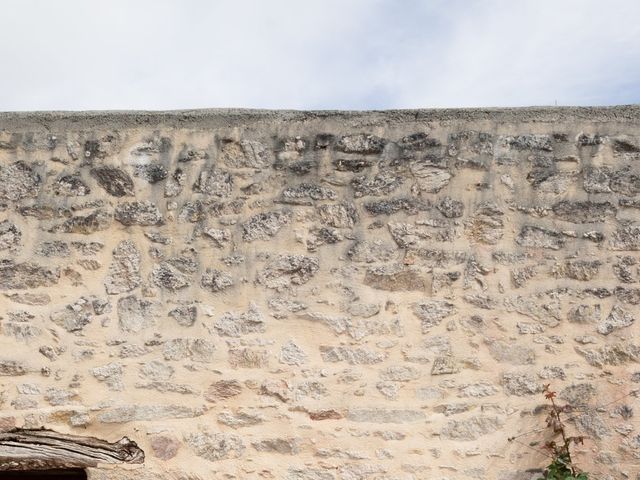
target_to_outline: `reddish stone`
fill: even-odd
[[[309,417],[313,420],[339,419],[343,418],[340,413],[332,409],[328,410],[324,410],[314,411],[309,412]]]
[[[180,446],[180,442],[175,437],[171,436],[153,436],[150,443],[153,451],[154,456],[160,459],[164,460],[168,460],[175,457]]]

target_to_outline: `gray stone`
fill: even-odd
[[[457,396],[463,398],[483,398],[489,396],[495,395],[500,391],[499,388],[492,384],[485,382],[477,382],[479,383],[465,384],[458,387],[458,392]]]
[[[236,380],[220,380],[211,384],[203,397],[208,401],[215,402],[228,399],[241,394],[242,392],[242,385]]]
[[[60,272],[59,268],[53,268],[42,266],[31,262],[15,263],[13,260],[5,259],[0,261],[0,290],[23,289],[28,289],[51,286],[57,284],[60,278]]]
[[[490,355],[497,361],[501,363],[506,363],[516,365],[523,365],[534,364],[536,359],[535,350],[527,346],[512,343],[494,339],[485,339],[485,342],[488,347]]]
[[[554,366],[546,366],[538,373],[538,377],[542,379],[557,379],[564,380],[566,377],[566,373],[562,367]]]
[[[223,291],[234,285],[233,279],[229,273],[215,269],[207,268],[203,274],[201,280],[201,286],[206,289],[214,293]]]
[[[231,231],[227,229],[221,229],[209,228],[202,231],[204,236],[210,240],[216,248],[222,248],[226,246],[230,242],[231,238]]]
[[[397,255],[397,249],[392,243],[386,243],[381,240],[365,240],[361,241],[356,241],[347,251],[347,257],[353,262],[371,263],[378,262],[385,262],[394,259]]]
[[[65,308],[55,311],[50,314],[51,321],[62,327],[69,332],[79,332],[92,321],[93,305],[88,299],[82,297],[79,300],[72,304],[68,304]]]
[[[233,190],[233,177],[227,172],[222,171],[215,168],[211,168],[202,171],[199,176],[198,179],[193,188],[194,191],[200,193],[212,196],[222,197],[226,197],[230,196]]]
[[[590,365],[601,368],[607,365],[623,365],[631,362],[640,363],[640,346],[632,343],[621,342],[592,349],[588,349],[577,346],[576,351],[585,357],[585,359]]]
[[[416,179],[416,184],[419,191],[430,193],[439,193],[444,187],[448,185],[452,176],[450,172],[444,169],[416,164],[412,164],[410,168],[412,173]]]
[[[545,326],[536,323],[524,322],[518,322],[517,325],[518,333],[522,335],[535,334],[539,334],[545,332]]]
[[[370,318],[380,313],[380,305],[375,303],[350,302],[347,306],[346,310],[348,314],[354,317],[366,318]]]
[[[344,237],[338,229],[326,227],[315,228],[310,229],[306,242],[308,252],[315,252],[320,246],[334,244],[343,241]]]
[[[407,423],[412,423],[426,420],[426,416],[424,412],[420,410],[402,409],[389,409],[374,407],[372,408],[351,408],[347,411],[346,418],[351,421],[356,422],[379,423],[396,423],[400,424]]]
[[[288,365],[294,365],[298,366],[303,364],[307,362],[308,358],[307,354],[296,344],[291,340],[290,340],[281,347],[279,362]]]
[[[169,311],[168,315],[176,321],[179,325],[187,327],[193,326],[197,319],[197,307],[194,305],[183,305],[175,308]]]
[[[73,249],[77,251],[82,255],[87,256],[95,255],[103,249],[105,245],[100,242],[90,242],[72,241],[70,243]]]
[[[393,366],[390,366],[382,370],[379,375],[381,380],[391,381],[396,382],[406,382],[420,378],[421,374],[420,370],[414,366],[397,365]]]
[[[232,368],[263,368],[268,366],[269,360],[269,356],[267,350],[252,349],[244,347],[246,348],[231,348],[228,352],[228,362]]]
[[[501,378],[501,382],[505,391],[508,395],[523,396],[533,395],[542,392],[542,385],[538,382],[533,374],[524,372],[513,371],[511,372],[503,372]]]
[[[570,322],[577,323],[587,324],[588,323],[594,323],[598,322],[601,318],[601,307],[599,304],[591,305],[580,304],[572,307],[568,312],[567,318]]]
[[[626,311],[620,305],[614,305],[608,317],[597,324],[597,332],[603,335],[608,335],[614,331],[623,328],[625,328],[631,325],[635,322],[635,317],[630,312]]]
[[[165,184],[164,191],[164,197],[169,198],[176,197],[180,195],[185,185],[186,185],[187,177],[181,168],[177,168],[172,175]]]
[[[191,284],[191,277],[172,264],[173,263],[166,261],[154,266],[150,275],[151,282],[156,285],[164,289],[171,291],[175,291],[183,289],[187,287]]]
[[[301,438],[273,438],[269,439],[264,439],[250,443],[256,451],[263,452],[276,453],[286,455],[296,455],[300,452],[301,442]]]
[[[489,245],[495,245],[500,241],[504,234],[504,222],[503,217],[504,213],[498,208],[497,204],[490,202],[485,202],[478,205],[470,221],[466,223],[466,232],[470,239],[473,241]]]
[[[364,205],[364,209],[371,215],[375,216],[380,215],[392,215],[401,212],[403,212],[409,215],[414,215],[421,211],[426,211],[430,209],[431,205],[429,202],[412,197],[401,197],[399,198],[378,200],[366,202]]]
[[[13,302],[18,303],[22,305],[48,305],[51,301],[51,297],[45,293],[6,293],[3,295]]]
[[[610,167],[605,166],[603,167],[588,167],[584,169],[583,189],[589,193],[609,193],[612,191],[609,185],[613,172]]]
[[[108,212],[104,210],[98,209],[86,215],[79,215],[71,217],[63,222],[54,226],[49,229],[49,232],[54,233],[75,233],[88,235],[108,229],[111,225],[114,217]]]
[[[439,356],[435,358],[432,367],[431,371],[431,375],[446,375],[458,373],[460,370],[460,366],[458,360],[454,357],[450,355],[445,355],[443,356]]]
[[[576,415],[574,421],[576,426],[581,433],[585,433],[589,437],[597,440],[601,440],[611,434],[610,429],[600,415],[595,409],[588,409],[586,412]]]
[[[464,413],[472,409],[474,406],[470,404],[464,403],[450,403],[444,404],[437,405],[432,408],[435,413],[440,413],[446,416],[456,415],[459,414]]]
[[[385,397],[390,400],[397,400],[400,390],[400,386],[396,383],[389,381],[376,382],[376,389]]]
[[[640,305],[640,288],[635,288],[615,287],[614,293],[617,299],[622,302],[631,305]]]
[[[549,167],[536,167],[529,172],[527,176],[527,179],[535,190],[543,193],[560,194],[566,193],[575,181],[577,176],[576,172],[568,172],[556,171],[555,166]]]
[[[90,170],[90,174],[107,193],[115,197],[131,196],[134,195],[134,184],[132,178],[124,171],[116,167],[104,165],[95,167]]]
[[[442,241],[446,239],[448,230],[438,228],[434,229],[427,225],[417,225],[406,223],[390,223],[388,225],[389,230],[393,239],[400,248],[418,248],[433,244],[434,241]]]
[[[445,301],[437,300],[427,300],[416,303],[412,307],[412,313],[421,320],[422,332],[427,333],[433,327],[438,325],[446,318],[456,313],[456,309],[453,304]]]
[[[324,200],[335,200],[337,197],[337,193],[332,189],[315,184],[307,183],[302,183],[295,186],[291,186],[284,189],[278,201],[282,203],[287,203],[299,205],[310,205],[314,203],[311,201]]]
[[[122,364],[112,362],[105,365],[93,368],[89,371],[97,380],[106,384],[110,390],[116,391],[120,391],[124,390],[124,385],[122,380],[123,370]]]
[[[41,184],[41,178],[39,174],[35,172],[31,166],[22,161],[18,161],[0,169],[0,198],[11,201],[19,201],[25,198],[37,197]]]
[[[139,382],[135,384],[135,387],[141,389],[153,390],[157,391],[161,393],[168,393],[166,392],[176,393],[184,395],[196,395],[200,393],[198,390],[188,385],[164,381],[151,381],[149,382]]]
[[[226,411],[220,412],[217,416],[217,422],[232,428],[235,429],[262,424],[266,420],[262,415],[246,412],[241,410],[236,412]]]
[[[245,448],[244,444],[239,436],[233,434],[221,433],[215,433],[204,428],[200,432],[194,433],[189,433],[184,435],[184,440],[196,455],[212,462],[228,459],[233,459],[240,458],[243,454]]]
[[[559,218],[565,221],[578,224],[603,222],[609,218],[615,216],[617,209],[612,203],[608,202],[576,201],[570,201],[564,200],[553,205],[552,209],[555,215]]]
[[[558,398],[565,401],[573,407],[582,406],[587,405],[592,398],[596,395],[597,391],[596,387],[589,383],[580,383],[576,384],[573,384],[566,387],[558,394]]]
[[[517,297],[505,298],[504,303],[506,310],[510,312],[514,311],[531,318],[539,321],[541,324],[552,327],[557,325],[562,318],[560,304],[557,299],[552,299],[546,304],[544,299],[537,296],[526,297],[522,296]]]
[[[566,240],[560,232],[539,227],[527,225],[523,227],[516,239],[516,243],[524,247],[540,248],[558,250],[565,246]]]
[[[524,286],[528,281],[536,276],[538,272],[536,266],[525,266],[525,267],[513,269],[510,273],[512,285],[516,288],[520,288]]]
[[[626,256],[619,257],[617,262],[613,264],[613,271],[620,282],[627,283],[634,283],[640,280],[640,269],[638,266],[638,260],[631,256],[625,255]]]
[[[33,323],[35,316],[24,311],[19,311],[17,312],[9,312],[6,320],[4,320],[0,323],[2,334],[4,335],[12,337],[20,341],[27,342],[36,337],[40,336],[43,330]]]
[[[55,240],[56,241],[41,242],[36,248],[34,253],[39,256],[65,258],[70,256],[71,252],[69,244],[63,241]]]
[[[358,222],[358,215],[354,205],[347,203],[338,203],[336,204],[330,204],[320,205],[317,209],[318,214],[322,223],[331,227],[338,228],[351,228]]]
[[[139,375],[143,378],[148,379],[155,381],[166,381],[171,379],[175,373],[175,369],[171,366],[167,364],[157,360],[152,360],[142,365],[139,371]]]
[[[464,210],[464,204],[457,200],[455,200],[448,196],[445,196],[436,206],[443,216],[447,218],[458,218],[463,216]]]
[[[257,279],[258,283],[270,289],[282,290],[293,285],[301,285],[306,283],[319,271],[319,263],[317,258],[300,255],[279,255],[269,262],[264,269],[258,272]]]
[[[448,440],[469,441],[476,440],[481,437],[495,432],[504,426],[504,421],[500,417],[480,415],[471,417],[463,420],[451,420],[444,425],[440,432],[440,437]]]
[[[475,307],[487,310],[491,310],[497,308],[499,302],[495,298],[482,294],[468,294],[463,297],[464,301]]]
[[[142,226],[154,226],[163,224],[163,218],[161,213],[156,205],[149,201],[122,202],[116,206],[114,216],[117,221],[126,226],[131,226],[135,225]]]
[[[8,220],[3,220],[5,221],[0,222],[0,250],[16,250],[20,245],[22,235],[20,231],[16,225]]]
[[[105,287],[108,294],[112,295],[124,293],[128,292],[140,286],[142,280],[140,274],[140,254],[135,244],[130,240],[122,240],[113,251],[113,260],[109,269],[109,273],[105,280]]]
[[[640,175],[636,172],[632,171],[630,167],[625,167],[612,173],[609,185],[610,189],[614,192],[629,196],[634,196],[640,193]]]
[[[152,163],[147,164],[137,165],[136,164],[134,176],[142,178],[151,184],[157,183],[167,178],[168,172],[166,168],[162,164]]]
[[[281,296],[277,296],[275,297],[271,297],[268,302],[269,307],[275,311],[278,318],[286,316],[285,312],[289,312],[294,313],[303,311],[307,309],[308,305],[302,301],[298,300],[291,299],[287,297]]]
[[[551,151],[553,150],[550,136],[545,134],[528,134],[524,135],[509,136],[501,135],[498,139],[498,144],[509,149],[520,150],[530,150]]]
[[[247,312],[227,312],[218,320],[213,324],[214,328],[220,336],[235,337],[239,337],[243,335],[254,333],[264,333],[266,329],[264,318],[256,306],[252,301]]]
[[[141,299],[133,295],[125,297],[121,297],[118,301],[117,307],[120,330],[124,332],[137,333],[145,329],[155,325],[156,305],[151,301]]]
[[[353,197],[358,198],[369,196],[388,196],[402,185],[404,181],[403,177],[396,175],[390,171],[385,170],[375,175],[360,175],[353,177],[350,183],[353,190]]]
[[[230,139],[224,139],[221,143],[221,150],[220,155],[223,162],[227,167],[234,168],[261,168],[269,166],[273,163],[273,156],[271,152],[265,145],[258,141],[250,140],[242,140],[238,142]]]
[[[603,263],[598,260],[564,260],[566,261],[554,265],[552,272],[556,277],[562,277],[582,281],[587,281],[591,280],[598,275],[600,267]]]
[[[341,137],[337,143],[335,148],[340,151],[347,153],[361,154],[365,155],[382,153],[386,143],[385,139],[378,137],[374,135],[361,133],[362,134],[349,135]]]
[[[391,264],[382,266],[370,267],[366,273],[363,282],[364,284],[376,289],[394,292],[395,291],[427,291],[428,283],[424,275],[419,269],[409,267],[399,264]]]
[[[0,359],[0,376],[21,376],[27,374],[31,370],[23,362],[15,360]]]
[[[287,473],[286,480],[335,480],[335,476],[330,472],[323,469],[318,468],[298,467],[289,467]]]
[[[640,225],[629,225],[617,229],[610,238],[609,245],[611,250],[620,251],[636,251],[640,250]]]
[[[165,360],[180,360],[189,359],[195,362],[204,363],[210,363],[213,359],[215,348],[213,342],[200,338],[175,338],[164,343],[163,354]]]
[[[374,162],[365,158],[338,158],[332,161],[335,170],[342,172],[351,172],[358,173],[373,166]]]
[[[441,145],[440,141],[429,136],[429,133],[421,132],[417,132],[403,137],[397,142],[399,147],[403,150],[403,153],[418,151],[422,151],[433,147],[437,147]]]
[[[204,415],[207,411],[206,406],[196,407],[189,407],[181,405],[144,405],[137,404],[133,405],[125,405],[113,407],[98,415],[98,420],[102,423],[127,423],[141,421],[151,421],[173,419],[195,418]]]
[[[243,240],[250,242],[256,240],[268,240],[277,234],[282,227],[289,224],[291,220],[291,213],[288,211],[273,211],[269,212],[263,212],[253,216],[246,222],[242,224],[243,234]]]
[[[342,362],[344,361],[352,365],[369,365],[382,362],[386,357],[387,354],[363,348],[353,348],[342,346],[336,346],[336,347],[320,345],[320,351],[323,361],[331,363]]]

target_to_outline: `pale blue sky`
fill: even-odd
[[[230,107],[314,109],[368,109],[491,106],[630,104],[640,102],[640,0],[67,0],[0,0],[3,26],[0,30],[0,110],[168,109]]]

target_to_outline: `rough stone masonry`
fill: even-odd
[[[544,431],[509,442],[507,438],[544,427],[542,385],[549,382],[562,400],[577,406],[568,427],[589,437],[576,451],[579,465],[605,479],[637,479],[640,468],[640,424],[637,416],[640,381],[640,107],[354,112],[203,111],[158,113],[56,113],[0,114],[0,427],[42,427],[112,440],[128,435],[146,451],[146,463],[138,469],[91,470],[91,479],[482,480],[530,480],[549,460],[540,452]]]

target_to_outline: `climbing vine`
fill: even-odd
[[[543,393],[545,397],[549,402],[548,407],[548,414],[545,421],[548,427],[558,439],[558,441],[547,441],[544,446],[549,453],[552,460],[545,470],[543,476],[537,480],[589,480],[588,473],[581,471],[575,464],[573,460],[571,450],[573,446],[584,444],[584,436],[572,436],[568,435],[562,415],[571,411],[572,405],[559,405],[556,401],[556,392],[551,390],[549,384],[544,386]]]

